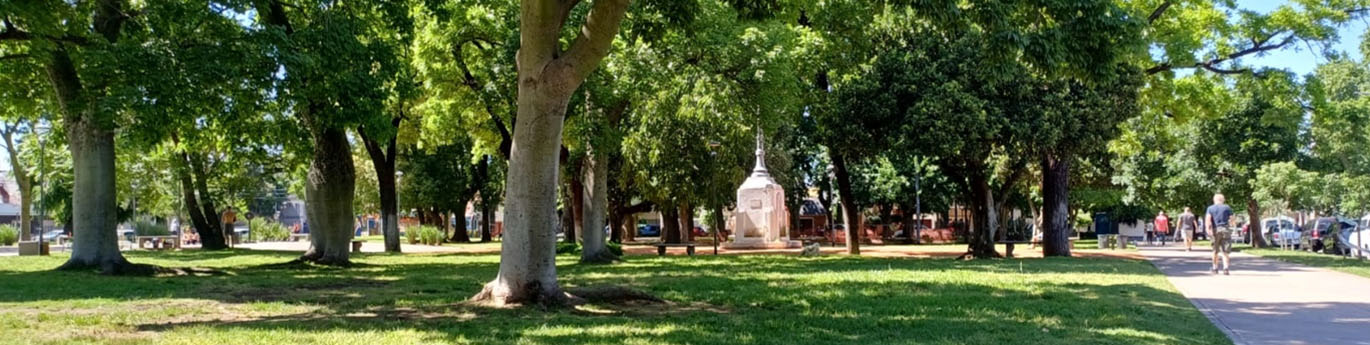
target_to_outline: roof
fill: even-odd
[[[813,198],[805,198],[801,207],[800,212],[800,216],[827,215],[827,212],[820,202]]]

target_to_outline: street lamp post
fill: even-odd
[[[716,257],[718,254],[718,248],[721,241],[720,234],[721,229],[715,227],[711,230],[714,239],[713,244],[713,253]],[[713,140],[709,140],[708,144],[710,151],[711,160],[716,160],[716,149],[721,146],[720,142]],[[717,215],[720,217],[722,216],[721,212]],[[716,163],[715,161],[710,163]]]
[[[46,199],[46,182],[47,182],[45,153],[46,155],[45,134],[40,132],[45,132],[50,129],[38,125],[34,127],[34,135],[38,137],[40,147],[39,156],[39,223],[38,246],[40,255],[48,255],[47,251],[42,250],[46,243],[45,235],[46,233],[46,209],[45,205]],[[26,228],[32,224],[25,224]]]

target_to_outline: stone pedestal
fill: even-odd
[[[31,241],[27,242],[18,242],[19,256],[28,256],[49,255],[49,244],[45,242]]]

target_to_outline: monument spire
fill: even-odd
[[[756,157],[756,161],[752,175],[754,177],[769,177],[768,169],[765,167],[764,163],[765,151],[764,153],[763,134],[762,129],[758,127],[756,138],[756,149],[755,153]]]

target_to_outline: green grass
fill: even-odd
[[[670,301],[669,305],[590,305],[571,310],[499,309],[462,303],[495,275],[499,258],[494,255],[358,255],[355,268],[281,268],[262,265],[287,261],[298,254],[239,250],[224,252],[129,252],[132,261],[169,266],[218,267],[228,275],[156,278],[108,277],[79,272],[53,272],[63,257],[0,257],[0,344],[775,344],[1227,344],[1231,343],[1184,299],[1149,262],[1119,259],[1046,259],[963,261],[932,259],[766,256],[634,257],[615,265],[579,265],[569,256],[560,257],[559,273],[563,286],[622,284],[642,289]]]
[[[1295,250],[1282,250],[1275,248],[1254,249],[1246,245],[1242,245],[1241,252],[1292,263],[1316,267],[1326,268],[1360,276],[1370,278],[1370,261],[1353,258]]]

